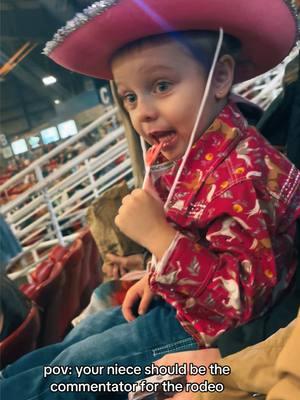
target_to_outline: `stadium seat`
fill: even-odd
[[[66,285],[66,274],[65,274],[62,261],[55,263],[50,275],[46,280],[40,283],[36,283],[35,289],[30,288],[30,298],[36,302],[42,309],[41,320],[41,332],[39,340],[39,346],[42,346],[60,341],[64,336],[67,330],[66,327],[62,325],[61,320],[62,304],[64,300],[64,289]]]
[[[81,311],[81,282],[80,282],[82,270],[83,254],[83,244],[80,239],[76,239],[62,259],[63,269],[65,276],[65,283],[62,295],[59,317],[57,323],[60,333],[64,336],[71,327],[71,322]]]
[[[82,268],[83,252],[82,240],[78,239],[65,251],[67,252],[62,251],[60,260],[54,263],[50,259],[41,263],[37,268],[32,284],[23,285],[22,290],[27,295],[42,308],[41,331],[39,346],[44,346],[53,343],[61,341],[71,328],[71,321],[81,312],[81,294],[80,281]],[[55,255],[58,256],[57,250]],[[38,278],[45,278],[44,280]]]
[[[60,261],[67,252],[68,250],[68,248],[60,245],[57,245],[53,247],[49,253],[48,256],[49,259],[55,262]]]
[[[32,282],[38,283],[42,283],[43,282],[49,277],[52,270],[54,266],[54,262],[52,260],[48,259],[41,262],[36,268],[30,275]]]
[[[37,304],[41,307],[42,311],[41,316],[41,331],[39,341],[39,346],[44,346],[53,343],[61,341],[71,328],[71,321],[88,305],[93,291],[101,282],[101,258],[99,252],[89,229],[84,229],[79,233],[79,238],[74,241],[70,247],[66,248],[59,246],[55,246],[49,255],[48,259],[42,262],[31,275],[32,282],[21,286],[22,291]]]
[[[96,244],[90,231],[87,227],[80,232],[80,237],[82,241],[83,245],[83,252],[84,258],[82,263],[82,267],[80,283],[81,283],[80,293],[81,305],[81,309],[83,309],[89,304],[93,290],[102,282],[102,259]]]

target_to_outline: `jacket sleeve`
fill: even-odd
[[[181,313],[187,314],[192,321],[203,319],[214,320],[218,332],[247,321],[258,315],[271,305],[278,293],[288,286],[295,271],[295,260],[293,256],[293,241],[295,233],[295,220],[300,211],[300,206],[289,208],[290,215],[286,214],[287,206],[278,201],[268,202],[259,199],[251,181],[241,181],[211,201],[204,211],[198,221],[201,239],[196,242],[183,234],[178,233],[165,255],[152,272],[150,283],[153,290],[161,295]]]

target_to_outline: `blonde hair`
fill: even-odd
[[[123,103],[118,96],[116,87],[114,82],[110,80],[110,85],[113,95],[115,101],[118,106],[125,131],[125,136],[127,141],[129,153],[132,165],[133,170],[134,184],[135,187],[142,187],[144,176],[144,169],[143,154],[138,133],[136,132],[131,123],[131,121],[127,112],[123,106]]]

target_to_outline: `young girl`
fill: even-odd
[[[232,84],[264,72],[282,60],[295,44],[297,29],[295,17],[289,5],[284,0],[254,0],[250,2],[215,0],[108,0],[96,2],[55,35],[54,41],[47,45],[46,52],[52,59],[70,69],[95,77],[115,80],[119,96],[135,130],[151,145],[144,188],[136,190],[124,199],[115,222],[123,232],[149,250],[154,256],[147,276],[128,291],[122,310],[118,308],[89,317],[70,333],[63,342],[36,351],[3,370],[2,391],[8,396],[19,399],[94,398],[100,392],[114,390],[108,386],[90,387],[91,383],[99,384],[132,382],[144,376],[143,368],[140,373],[127,369],[125,374],[108,376],[105,367],[100,374],[78,373],[75,366],[106,366],[117,364],[129,367],[136,365],[142,367],[168,353],[210,346],[220,333],[263,314],[289,286],[295,272],[296,256],[293,246],[296,219],[300,212],[300,174],[290,162],[274,149],[248,124],[229,97]],[[68,366],[68,371],[58,376],[48,372],[43,379],[44,364],[52,366]],[[163,300],[150,301],[158,294]],[[280,35],[273,34],[280,29]]]

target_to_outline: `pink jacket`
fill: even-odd
[[[176,309],[178,319],[182,325],[198,342],[200,346],[209,346],[217,336],[235,326],[246,322],[264,313],[290,284],[296,268],[296,253],[293,245],[295,233],[295,222],[300,213],[300,172],[280,153],[271,146],[253,127],[249,126],[234,104],[228,104],[215,121],[193,146],[171,202],[166,218],[179,232],[162,259],[150,271],[150,285],[153,291],[161,296]],[[151,169],[151,178],[160,197],[165,201],[181,161],[167,162],[161,158]]]

